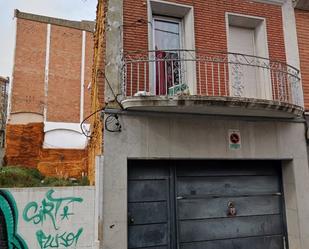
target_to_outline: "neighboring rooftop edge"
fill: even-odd
[[[80,21],[75,21],[57,18],[45,16],[34,14],[18,11],[20,10],[16,9],[15,8],[14,15],[17,18],[24,19],[34,21],[61,26],[77,29],[90,32],[94,32],[95,28],[95,22],[93,21],[88,21],[84,20]]]

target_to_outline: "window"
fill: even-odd
[[[183,81],[182,73],[184,73],[184,68],[181,61],[182,56],[182,52],[180,49],[182,48],[181,25],[181,20],[161,17],[155,17],[153,21],[154,29],[154,46],[156,62],[155,67],[155,85],[156,95],[174,95],[175,93],[174,89],[176,88],[179,90],[187,88],[187,86],[181,87],[181,84],[185,84]]]
[[[268,59],[262,59],[269,57],[268,52],[266,25],[266,20],[263,18],[231,13],[226,13],[228,41],[228,52],[233,53],[229,55],[230,69],[229,67],[230,75],[230,92],[231,96],[267,99],[272,99],[272,87],[269,70],[263,70],[263,68],[258,66],[257,62],[265,65],[268,63]]]
[[[184,50],[195,50],[194,39],[194,32],[193,7],[185,5],[178,4],[157,0],[148,0],[148,11],[149,31],[148,35],[149,39],[149,48],[156,51],[150,54],[150,57],[155,57],[155,62],[150,71],[150,81],[155,83],[150,86],[150,91],[157,95],[174,95],[176,91],[180,91],[186,88],[190,89],[190,93],[194,93],[195,69],[195,64],[192,62],[184,62]]]

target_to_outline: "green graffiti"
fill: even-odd
[[[74,213],[70,213],[68,204],[75,202],[82,202],[83,200],[82,198],[74,197],[57,198],[53,197],[54,190],[51,189],[46,193],[45,198],[40,202],[42,203],[32,202],[28,203],[24,209],[23,214],[23,219],[28,222],[33,222],[33,224],[42,224],[48,219],[51,221],[55,230],[59,230],[60,226],[57,226],[57,219],[60,215],[62,221],[64,219],[69,219],[69,216],[74,215]],[[61,214],[58,213],[61,212]]]
[[[48,220],[52,223],[53,227],[56,232],[55,235],[45,233],[44,231],[40,229],[36,233],[36,238],[39,245],[41,249],[50,248],[60,248],[74,246],[76,247],[78,241],[83,231],[83,228],[79,228],[79,229],[76,233],[70,232],[60,232],[60,223],[64,221],[68,221],[74,214],[73,212],[70,212],[70,208],[69,204],[76,202],[80,203],[83,202],[83,199],[78,197],[62,197],[57,198],[53,195],[55,191],[52,189],[47,191],[44,198],[39,202],[32,201],[26,205],[23,211],[23,219],[27,222],[33,223],[35,225],[42,225]]]
[[[68,206],[65,206],[63,209],[63,214],[59,215],[63,218],[60,219],[63,220],[66,218],[68,220],[69,220],[69,216],[72,215],[74,215],[74,213],[69,213],[69,209]]]
[[[77,232],[76,234],[72,232],[68,233],[68,232],[59,233],[53,236],[54,235],[47,235],[41,230],[37,231],[36,234],[37,240],[41,248],[42,249],[49,248],[57,248],[61,246],[66,247],[66,248],[72,246],[72,245],[76,246],[79,238],[83,231],[83,228],[80,228]]]
[[[15,201],[13,197],[10,193],[9,191],[3,190],[0,189],[0,210],[4,217],[4,224],[5,228],[7,237],[5,240],[9,244],[7,245],[8,249],[28,249],[28,247],[25,242],[22,238],[17,232],[18,218],[18,212],[17,207]]]

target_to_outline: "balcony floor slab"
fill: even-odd
[[[301,117],[304,111],[302,107],[284,102],[275,101],[250,98],[229,97],[223,96],[223,97],[184,95],[178,96],[145,96],[127,97],[121,102],[125,110],[130,111],[146,111],[170,113],[182,113],[216,115],[246,116],[257,117],[282,118],[292,119],[294,118]]]

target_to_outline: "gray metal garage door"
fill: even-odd
[[[128,248],[153,249],[269,249],[284,249],[285,234],[282,204],[283,200],[280,177],[280,163],[270,161],[142,161],[129,161],[128,194]]]

